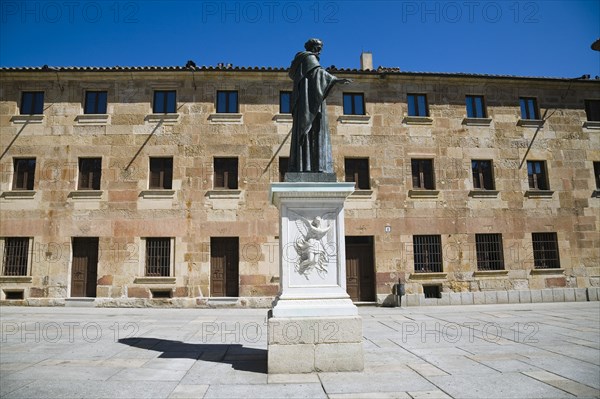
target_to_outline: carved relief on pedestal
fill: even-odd
[[[310,220],[295,212],[292,212],[298,217],[295,221],[298,233],[294,241],[294,248],[297,255],[297,259],[295,265],[295,271],[309,280],[315,272],[321,279],[325,278],[328,272],[329,255],[332,250],[331,246],[335,244],[333,240],[327,240],[327,237],[335,224],[335,213],[327,213],[321,216],[317,216]]]

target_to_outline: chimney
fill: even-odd
[[[371,52],[364,52],[364,50],[361,54],[360,59],[360,69],[363,70],[371,70],[373,69],[373,65],[372,54]]]

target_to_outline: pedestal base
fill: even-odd
[[[321,372],[362,371],[364,367],[362,339],[362,319],[358,316],[338,317],[298,317],[294,318],[272,317],[268,319],[268,374],[287,374]]]

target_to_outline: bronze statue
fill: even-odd
[[[305,51],[298,52],[291,64],[289,75],[293,82],[293,89],[291,97],[291,112],[293,117],[292,138],[288,171],[292,173],[303,173],[308,172],[334,175],[331,145],[325,99],[336,83],[350,83],[351,79],[341,79],[332,75],[319,65],[319,56],[324,43],[318,39],[309,39],[305,44]]]

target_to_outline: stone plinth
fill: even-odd
[[[320,371],[358,371],[363,369],[362,334],[362,321],[346,290],[344,223],[344,199],[354,191],[354,183],[318,182],[288,182],[271,184],[270,199],[280,210],[280,289],[270,313],[268,333],[268,373],[306,373]]]

